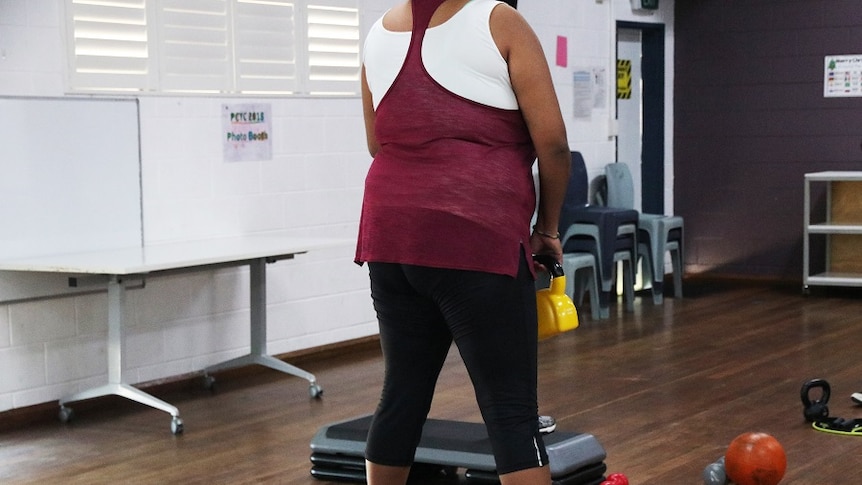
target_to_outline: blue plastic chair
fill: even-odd
[[[637,232],[638,211],[603,207],[589,204],[589,180],[584,160],[580,152],[571,152],[572,165],[568,188],[561,213],[559,231],[561,235],[565,263],[566,255],[588,253],[593,256],[600,285],[598,303],[600,318],[608,318],[612,290],[615,280],[615,270],[617,263],[622,262],[623,272],[624,298],[627,311],[634,311],[634,266],[637,256]],[[572,294],[573,299],[582,300],[582,295]],[[595,298],[591,295],[591,307],[595,305]],[[567,269],[564,263],[564,270],[569,274],[575,273]],[[575,258],[569,257],[573,264]]]

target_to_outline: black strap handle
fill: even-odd
[[[559,277],[564,276],[563,266],[551,255],[543,254],[533,254],[533,260],[540,263],[549,271],[552,277]]]

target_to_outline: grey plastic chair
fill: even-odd
[[[634,267],[637,256],[637,227],[638,215],[637,211],[604,207],[588,204],[589,194],[589,181],[584,160],[580,152],[571,152],[571,173],[560,217],[559,231],[564,255],[588,253],[592,255],[597,272],[598,299],[591,294],[591,308],[598,306],[600,318],[608,318],[611,298],[611,290],[615,281],[615,269],[618,263],[622,261],[625,307],[628,312],[634,311]],[[581,296],[573,294],[573,299]]]
[[[665,254],[670,252],[674,285],[674,298],[682,298],[682,282],[683,238],[684,222],[681,216],[640,213],[638,220],[638,256],[644,260],[644,281],[650,282],[654,304],[663,303],[663,291]],[[628,209],[634,208],[634,183],[630,172],[626,163],[612,163],[605,166],[606,202],[608,207]]]
[[[567,277],[566,282],[566,294],[571,296],[575,300],[577,309],[583,308],[585,294],[589,291],[591,316],[594,321],[601,318],[600,312],[596,258],[591,252],[573,252],[571,253],[564,253],[562,266]]]
[[[600,263],[606,259],[598,226],[588,223],[571,224],[561,239],[564,247],[563,262],[564,273],[575,275],[573,279],[567,279],[566,291],[577,303],[577,308],[582,308],[585,294],[588,290],[590,297],[591,318],[596,319],[607,319],[610,315],[609,305],[611,289],[613,285],[613,272],[603,279]],[[615,265],[619,262],[623,263],[624,300],[626,311],[634,312],[634,263],[631,250],[626,249],[615,250],[608,259]],[[591,240],[590,250],[569,250],[565,249],[574,240]],[[620,233],[621,238],[633,237],[632,231],[622,226]]]

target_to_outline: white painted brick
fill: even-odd
[[[325,345],[368,336],[377,334],[377,330],[376,323],[365,323],[365,324],[341,328],[335,331],[325,332],[299,336],[289,339],[270,342],[270,353],[275,354],[279,354],[291,352],[296,350]],[[326,384],[325,382],[322,384],[325,389]]]
[[[108,325],[107,304],[108,306],[107,292],[98,293],[80,296],[75,298],[75,303],[77,326],[77,333],[80,335],[86,335],[97,334],[107,336]],[[125,314],[127,321],[130,313],[127,305]],[[133,301],[129,296],[129,292],[127,292],[127,301]]]
[[[10,410],[14,408],[13,393],[0,393],[0,412]]]
[[[7,70],[3,68],[4,62],[0,59],[0,89],[0,94],[5,95],[16,95],[20,96],[33,95],[32,86],[32,74]]]
[[[157,201],[151,204],[145,204],[145,239],[148,244],[163,242],[202,239],[222,235],[238,234],[238,209],[235,202],[231,200],[196,199],[187,201]]]
[[[257,196],[242,198],[236,202],[237,207],[238,227],[240,232],[245,233],[252,233],[278,230],[282,228],[285,215],[284,212],[284,206],[281,204],[282,196],[275,194]]]
[[[150,365],[159,364],[165,360],[165,350],[162,326],[149,326],[151,327],[129,329],[125,334],[124,359],[124,367],[131,369]]]
[[[12,25],[25,26],[27,23],[27,0],[4,0],[0,2],[0,25]],[[1,35],[0,39],[4,38]]]
[[[9,310],[9,320],[11,327],[11,343],[16,346],[39,342],[43,342],[76,336],[76,320],[74,298],[61,298],[49,300],[40,300],[10,305]]]
[[[284,144],[285,151],[291,153],[319,153],[324,151],[322,140],[324,135],[325,125],[325,120],[322,118],[291,118],[285,122]]]
[[[260,163],[251,161],[223,162],[220,161],[215,163],[211,162],[209,170],[212,172],[212,192],[214,196],[220,198],[238,195],[256,195],[261,193],[261,174]]]
[[[223,157],[222,122],[220,118],[221,111],[219,107],[211,104],[207,106],[210,111],[194,118],[182,119],[182,129],[178,132],[173,134],[177,141],[182,143],[191,150],[186,155],[204,158],[214,163],[225,163]]]
[[[203,238],[214,235],[221,235],[238,234],[242,225],[240,218],[240,208],[237,202],[237,198],[218,198],[206,200],[198,200],[190,204],[188,217],[191,221],[187,238],[194,239]]]
[[[0,369],[4,369],[0,374],[0,393],[6,393],[40,386],[46,384],[45,363],[45,353],[43,344],[32,344],[23,346],[17,346],[0,350]]]
[[[64,383],[101,375],[107,371],[107,344],[104,337],[92,336],[93,337],[71,339],[46,343],[46,384],[52,384]]]
[[[327,153],[310,155],[305,159],[306,174],[308,182],[306,188],[310,190],[325,190],[338,189],[347,186],[348,181],[347,176],[344,171],[345,163],[342,156],[336,153]]]
[[[302,189],[306,182],[306,169],[303,155],[282,154],[282,155],[274,156],[273,160],[261,162],[261,190],[263,194],[272,193],[280,193],[294,191]]]
[[[192,372],[201,371],[210,366],[236,358],[243,356],[249,353],[249,347],[243,347],[245,348],[240,348],[207,353],[202,355],[196,356],[191,359],[191,364],[194,371]]]
[[[41,386],[13,393],[12,398],[13,406],[17,408],[22,407],[45,403],[59,399],[60,397],[69,396],[78,391],[77,385],[70,383],[63,383],[61,384],[49,385]],[[59,412],[59,405],[57,409]]]
[[[342,293],[272,305],[270,305],[268,314],[269,330],[268,336],[271,341],[283,340],[302,335],[312,335],[371,321],[375,318],[370,299],[364,292],[354,292],[352,293]]]
[[[20,25],[0,25],[0,47],[3,51],[3,56],[0,56],[0,68],[4,71],[24,71],[32,66],[31,61],[28,55],[28,28]]]
[[[181,159],[183,146],[175,136],[176,130],[176,123],[171,122],[173,118],[156,117],[151,118],[141,118],[140,123],[142,160]]]
[[[355,153],[345,154],[343,159],[346,161],[345,170],[347,174],[347,179],[350,180],[352,185],[361,189],[363,188],[367,172],[371,165],[373,159],[368,152],[366,145],[362,145],[362,148]]]
[[[163,159],[158,167],[158,183],[163,200],[180,201],[210,197],[213,190],[213,175],[210,169],[210,162],[202,157],[183,160],[179,159]]]
[[[330,205],[330,211],[327,218],[321,221],[329,223],[341,223],[358,222],[358,216],[361,212],[363,192],[361,188],[345,188],[327,191],[327,195]],[[355,232],[351,237],[355,237]]]
[[[314,332],[315,327],[319,325],[321,320],[330,317],[338,309],[327,308],[324,301],[316,300],[317,306],[305,305],[295,301],[269,306],[268,313],[269,330],[267,335],[270,341],[277,341],[300,335],[306,335]]]
[[[165,379],[171,376],[178,376],[200,371],[200,368],[195,366],[195,361],[191,359],[177,361],[170,361],[161,363],[151,366],[147,366],[133,369],[133,380],[129,382],[141,383]]]
[[[188,284],[188,280],[182,276],[170,276],[168,277],[156,277],[148,278],[146,288],[140,291],[136,305],[136,319],[137,325],[150,326],[187,317],[190,312],[187,304],[190,299],[191,291]]]
[[[185,318],[194,318],[213,314],[238,311],[246,311],[249,307],[249,282],[248,271],[246,265],[214,271],[203,271],[177,276],[182,284],[186,285],[189,289],[189,296],[186,302]]]
[[[27,24],[35,26],[51,27],[55,29],[59,29],[62,21],[62,17],[63,9],[60,7],[62,3],[55,0],[27,0]],[[4,0],[0,3],[6,3],[10,0]],[[0,11],[0,16],[2,16],[2,11]]]
[[[216,350],[224,350],[249,347],[250,343],[249,317],[247,312],[233,312],[185,321],[165,327],[164,334],[165,360],[169,361],[189,358]]]
[[[282,261],[268,267],[267,280],[267,290],[268,298],[273,301],[288,301],[312,297],[321,293],[317,282],[318,278],[327,278],[327,275],[317,274],[320,269],[318,262],[304,261],[300,260]],[[296,257],[303,258],[304,254]]]
[[[9,321],[9,311],[8,306],[4,305],[0,305],[0,349],[2,349],[11,346],[11,329]]]
[[[161,117],[156,120],[161,126],[158,132],[159,135],[158,142],[162,144],[166,157],[171,156],[182,160],[198,158],[198,150],[202,148],[201,145],[194,143],[194,138],[189,136],[190,131],[194,130],[199,120],[192,118],[193,119],[174,117]],[[142,124],[148,121],[142,120]]]
[[[64,74],[60,72],[40,72],[32,74],[30,81],[31,93],[43,96],[48,96],[59,97],[63,95],[65,91]]]
[[[144,236],[147,244],[174,240],[179,233],[181,235],[186,226],[184,225],[185,219],[184,214],[174,208],[177,204],[173,202],[154,200],[148,200],[144,202],[143,212],[145,217],[143,217],[145,230]]]
[[[231,301],[217,303],[219,298],[214,293],[214,282],[220,272],[202,271],[177,276],[177,283],[183,285],[187,290],[188,294],[182,309],[182,314],[170,319],[172,320],[179,319],[195,318],[208,315],[218,311],[217,306],[226,309],[232,309],[227,307],[232,305],[235,302]],[[224,277],[218,279],[223,281]]]
[[[363,118],[360,116],[335,116],[337,117],[327,118],[325,124],[325,130],[322,134],[324,139],[324,146],[327,153],[351,153],[367,149],[366,136],[363,123]],[[352,105],[350,110],[358,115],[361,114],[361,105]]]
[[[56,35],[57,28],[38,27],[28,29],[26,36],[27,53],[28,63],[28,69],[40,72],[51,71],[55,69],[65,61],[65,55],[64,44],[60,36]]]

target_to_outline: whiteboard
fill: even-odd
[[[5,259],[143,245],[139,114],[138,99],[0,97],[0,258]],[[0,271],[0,301],[34,298],[70,291],[65,276]]]

